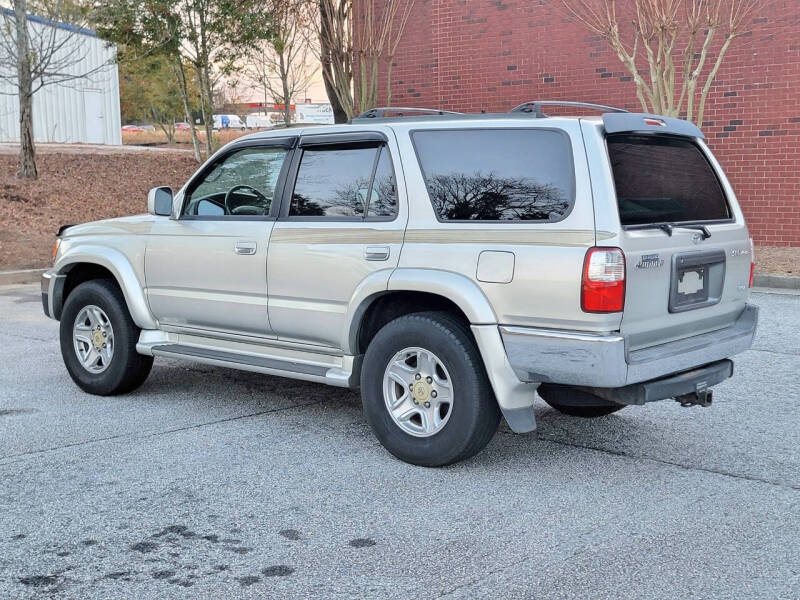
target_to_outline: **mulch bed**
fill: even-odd
[[[18,157],[10,154],[0,155],[0,271],[44,267],[49,265],[55,233],[61,225],[146,212],[146,197],[149,189],[157,185],[168,185],[177,190],[198,167],[188,152],[131,152],[119,153],[95,152],[89,151],[83,153],[42,153],[37,158],[40,178],[33,182],[15,178]]]

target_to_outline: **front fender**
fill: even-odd
[[[135,269],[128,257],[118,250],[104,245],[93,243],[76,245],[64,243],[62,247],[62,251],[55,264],[53,270],[59,274],[68,274],[71,269],[79,264],[95,264],[103,267],[110,271],[116,280],[122,291],[130,313],[135,324],[142,329],[156,329],[157,325],[145,298],[143,282],[138,277]]]

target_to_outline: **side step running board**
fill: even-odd
[[[340,387],[351,387],[351,373],[335,367],[309,364],[268,357],[257,356],[178,344],[160,344],[151,347],[152,355],[189,360],[202,363],[238,369],[323,383]]]

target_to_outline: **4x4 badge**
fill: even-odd
[[[635,267],[639,269],[644,269],[659,268],[664,265],[664,260],[660,258],[659,254],[654,254],[642,255],[639,262]]]

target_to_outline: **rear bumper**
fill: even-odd
[[[614,388],[579,387],[579,388],[602,398],[626,405],[642,405],[646,403],[666,399],[686,396],[710,394],[710,388],[733,375],[733,361],[725,359],[720,361],[687,371],[644,382],[631,384],[624,387]]]
[[[499,327],[509,363],[521,382],[553,383],[600,388],[619,388],[689,370],[725,359],[750,348],[756,331],[758,316],[758,307],[748,304],[736,322],[730,327],[656,346],[628,352],[624,337],[617,335],[589,334],[506,326]]]

